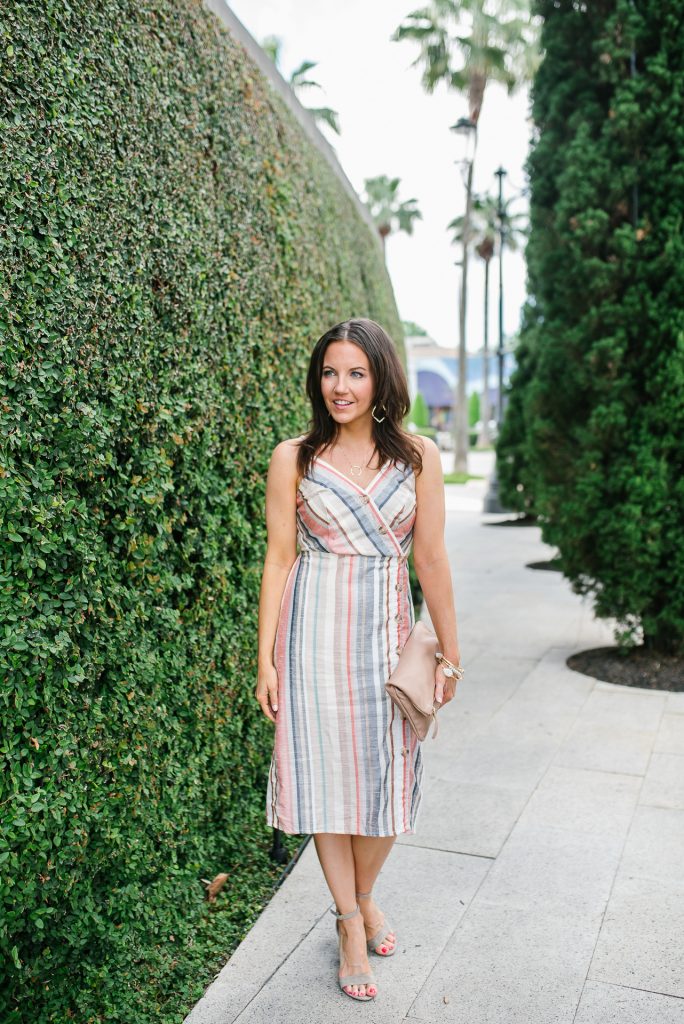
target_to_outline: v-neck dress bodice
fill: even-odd
[[[266,794],[266,823],[292,834],[323,832],[384,836],[414,832],[421,800],[423,767],[421,746],[384,689],[415,620],[407,566],[416,514],[415,475],[412,468],[387,462],[364,488],[322,459],[316,459],[297,490],[297,537],[299,552],[289,574],[281,602],[274,651],[279,687],[274,743]]]
[[[297,527],[298,543],[301,550],[327,551],[340,555],[364,555],[370,557],[408,557],[415,517],[415,477],[412,468],[402,471],[387,462],[366,487],[362,487],[323,460],[318,459],[300,483],[297,494]]]

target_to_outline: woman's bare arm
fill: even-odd
[[[297,556],[296,543],[296,497],[297,475],[296,459],[297,447],[292,441],[285,441],[277,445],[272,454],[266,481],[266,508],[267,546],[261,582],[258,617],[258,676],[256,696],[265,714],[272,721],[276,721],[273,712],[277,711],[277,676],[274,663],[274,648],[280,608],[288,576]]]
[[[423,459],[423,470],[416,478],[417,511],[413,537],[413,556],[415,568],[439,643],[441,651],[447,659],[455,664],[461,664],[451,572],[444,540],[445,515],[444,480],[439,450],[433,440],[421,437],[424,446]],[[446,681],[440,668],[436,674],[436,689],[444,692],[444,703],[452,698],[456,680],[452,678]]]

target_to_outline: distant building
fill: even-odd
[[[411,399],[420,391],[428,407],[431,426],[440,431],[451,431],[453,427],[454,396],[458,377],[458,354],[456,349],[438,345],[434,340],[426,336],[410,336],[405,338],[409,388]],[[483,350],[467,353],[467,370],[466,393],[469,397],[475,391],[482,397],[484,389]],[[495,349],[489,352],[488,392],[491,410],[495,410],[498,402],[498,360]],[[512,349],[504,352],[504,384],[508,383],[511,374],[515,368],[515,358]]]

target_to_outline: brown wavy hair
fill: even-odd
[[[297,467],[300,478],[306,476],[316,454],[336,441],[340,427],[329,414],[322,395],[321,382],[326,350],[330,342],[347,340],[357,345],[367,355],[374,383],[374,404],[378,407],[376,412],[385,417],[382,423],[372,420],[372,436],[381,466],[387,461],[412,466],[416,475],[422,471],[422,447],[419,441],[402,427],[402,422],[411,407],[406,376],[391,338],[379,324],[369,318],[348,319],[332,327],[318,339],[311,354],[305,390],[313,408],[309,431],[301,440],[297,456]]]

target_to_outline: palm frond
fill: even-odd
[[[292,80],[291,78],[290,85],[297,91],[309,88],[315,88],[322,89],[321,84],[311,80],[302,79],[300,80]]]
[[[416,207],[417,199],[412,199],[404,202],[397,209],[396,214],[398,225],[398,230],[402,230],[411,235],[413,232],[414,221],[422,218],[422,214]]]
[[[364,185],[366,197],[364,201],[378,229],[384,236],[389,235],[396,223],[396,229],[412,234],[414,221],[423,217],[417,207],[417,199],[413,198],[402,202],[398,201],[399,178],[389,178],[386,174],[365,180]]]
[[[403,21],[392,36],[393,41],[412,40],[419,44],[419,54],[411,64],[422,69],[422,83],[427,92],[432,92],[441,80],[456,91],[470,92],[473,75],[479,78],[480,102],[483,89],[489,79],[500,81],[511,91],[521,80],[529,80],[530,70],[534,65],[532,53],[538,50],[538,20],[530,15],[528,2],[521,0],[432,0],[429,5],[413,12]]]
[[[510,212],[510,206],[514,200],[508,198],[503,205],[503,225],[500,218],[498,197],[490,193],[475,193],[472,198],[470,224],[468,233],[467,244],[482,248],[487,253],[491,251],[491,246],[500,237],[503,226],[504,247],[515,252],[521,242],[528,236],[528,218],[524,212]],[[464,244],[465,215],[459,215],[449,222],[446,229],[453,232],[452,244]]]
[[[280,57],[282,46],[282,39],[274,35],[269,35],[262,40],[261,47],[267,55],[278,68],[279,65]]]
[[[294,87],[301,87],[305,85],[314,85],[320,88],[320,85],[316,82],[304,80],[304,75],[309,71],[317,66],[317,62],[305,60],[300,66],[291,73],[290,78],[290,85]]]
[[[320,108],[306,108],[315,120],[326,124],[339,135],[341,132],[339,121],[339,112],[326,107]]]

